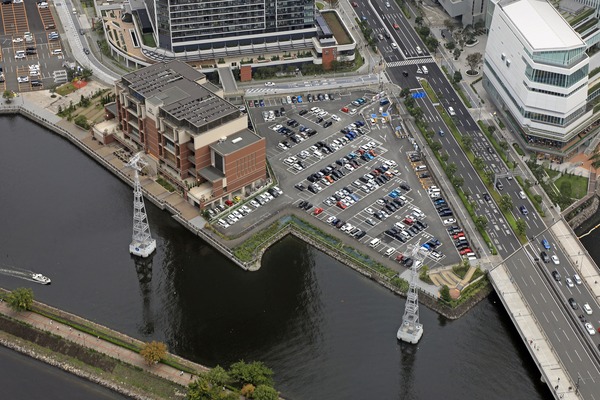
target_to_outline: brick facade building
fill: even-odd
[[[266,140],[247,129],[247,115],[218,95],[219,89],[207,82],[205,75],[179,60],[166,63],[158,63],[126,75],[115,83],[117,112],[120,129],[117,135],[126,144],[136,150],[142,149],[152,158],[156,160],[159,172],[183,189],[189,202],[201,208],[238,196],[243,197],[257,186],[264,184],[266,177]]]

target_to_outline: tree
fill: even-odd
[[[466,148],[470,150],[472,146],[473,142],[473,140],[471,136],[467,135],[462,135],[461,139],[463,144]]]
[[[400,95],[403,98],[407,98],[410,94],[410,89],[405,87],[401,90]]]
[[[144,344],[143,348],[140,350],[140,354],[144,359],[148,365],[156,364],[166,355],[167,349],[167,345],[161,342],[154,341]]]
[[[272,387],[265,385],[258,385],[254,391],[253,395],[253,399],[256,400],[278,400],[279,396],[278,392]]]
[[[454,31],[457,27],[456,21],[452,19],[447,19],[445,20],[444,21],[444,26],[450,33],[450,38],[452,38],[452,35]]]
[[[485,230],[487,226],[488,222],[488,220],[485,215],[477,215],[474,220],[475,224],[479,230]]]
[[[481,53],[478,52],[467,55],[467,63],[470,68],[469,72],[476,73],[477,69],[482,61],[483,57]]]
[[[454,84],[455,83],[459,83],[462,79],[462,75],[460,71],[455,71],[453,77]]]
[[[231,378],[228,372],[224,368],[219,365],[216,366],[209,371],[204,374],[207,379],[212,385],[220,387],[227,385],[231,382]]]
[[[431,149],[435,152],[439,151],[442,147],[442,145],[441,143],[437,141],[433,141],[430,146]]]
[[[247,397],[251,398],[253,395],[255,388],[255,386],[251,384],[247,384],[243,386],[240,392],[241,395]]]
[[[526,223],[522,218],[518,218],[516,221],[516,226],[517,232],[520,236],[521,235],[525,234],[526,228],[527,227]]]
[[[510,211],[513,207],[513,202],[511,196],[507,194],[501,196],[499,206],[502,211],[506,212]]]
[[[453,185],[457,188],[459,188],[463,186],[464,182],[464,178],[461,176],[453,176],[451,180]]]
[[[252,384],[256,386],[264,384],[272,386],[272,379],[273,371],[267,367],[261,362],[257,361],[247,364],[242,360],[230,365],[229,373],[232,379],[242,384]]]
[[[6,103],[10,103],[13,96],[13,95],[12,91],[8,90],[5,90],[3,93],[3,97],[6,101]]]
[[[482,169],[485,167],[485,163],[481,157],[475,157],[473,163],[474,167],[477,169]]]
[[[488,127],[487,128],[490,135],[493,135],[496,130],[496,127],[493,125],[488,125]]]
[[[458,59],[460,56],[461,52],[460,48],[456,47],[453,52],[453,57],[454,55],[455,60],[459,60]]]
[[[440,290],[440,297],[443,301],[448,302],[452,301],[451,300],[449,288],[447,285],[444,285]]]
[[[7,303],[10,308],[15,311],[19,312],[29,310],[31,310],[33,303],[34,296],[32,290],[28,288],[17,288],[8,294],[6,298]]]
[[[486,169],[484,172],[484,177],[488,184],[489,182],[490,184],[494,182],[495,175],[494,171],[490,170],[491,169]]]
[[[93,70],[89,68],[85,67],[81,72],[81,76],[82,80],[86,81],[90,80],[89,79],[93,74]]]
[[[415,23],[417,26],[421,26],[423,23],[423,18],[421,16],[417,16],[415,19]]]
[[[451,177],[456,173],[457,169],[457,167],[455,163],[449,163],[446,167],[446,169],[445,170],[448,176]]]
[[[507,151],[509,147],[509,143],[505,140],[503,140],[499,142],[499,146],[505,151]]]
[[[448,158],[449,160],[449,155],[447,153],[443,153],[440,155],[440,159],[444,162],[447,162]]]

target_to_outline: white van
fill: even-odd
[[[427,166],[423,165],[419,165],[421,166],[417,166],[415,169],[416,172],[423,171],[427,169]]]
[[[423,53],[422,49],[418,46],[416,47],[416,51],[418,55],[422,55]],[[424,67],[423,67],[424,69],[426,68]]]
[[[372,249],[373,248],[377,247],[381,242],[381,240],[377,238],[373,239],[369,244],[369,245]]]
[[[424,66],[423,64],[422,69],[423,74],[428,74],[428,70],[426,66]]]
[[[397,250],[394,248],[388,248],[385,253],[385,256],[389,257],[390,256]]]

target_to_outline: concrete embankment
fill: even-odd
[[[110,389],[136,399],[173,399],[182,398],[185,394],[187,385],[200,373],[209,370],[205,367],[191,362],[173,354],[169,354],[164,358],[177,367],[164,364],[148,365],[134,348],[141,348],[143,342],[74,315],[48,306],[38,302],[34,305],[35,312],[16,312],[8,308],[5,302],[0,302],[0,344],[104,386]]]

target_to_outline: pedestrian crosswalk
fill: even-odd
[[[411,65],[425,64],[429,63],[433,63],[434,61],[432,57],[423,57],[421,58],[413,58],[401,61],[390,62],[386,62],[387,67],[395,67]]]

